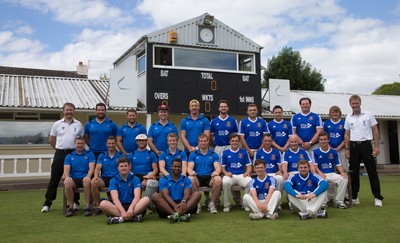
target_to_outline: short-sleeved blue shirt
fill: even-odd
[[[311,112],[305,115],[301,113],[298,113],[293,116],[291,120],[292,126],[294,128],[296,128],[296,132],[299,137],[304,141],[302,142],[307,142],[311,141],[311,140],[315,134],[317,128],[322,128],[322,122],[321,118],[318,114]]]
[[[201,115],[195,120],[194,120],[190,115],[184,118],[183,118],[180,124],[180,130],[182,131],[186,131],[186,138],[191,146],[196,147],[198,144],[198,136],[208,130],[210,130],[210,123],[208,119]],[[187,152],[187,150],[185,147],[185,152]]]
[[[300,148],[299,148],[297,152],[294,152],[294,151],[290,149],[284,152],[283,155],[282,163],[288,163],[287,169],[288,171],[286,172],[298,172],[297,164],[299,160],[306,160],[310,163],[312,162],[308,153],[308,152]]]
[[[258,149],[261,147],[263,134],[268,133],[270,133],[269,132],[266,121],[259,117],[254,121],[253,121],[248,118],[246,118],[241,121],[240,121],[238,134],[243,135],[249,148],[252,149]]]
[[[132,202],[134,198],[134,189],[142,187],[139,178],[135,176],[131,173],[129,173],[126,181],[122,179],[122,178],[119,173],[117,175],[110,180],[110,182],[108,190],[110,192],[114,190],[118,191],[118,197],[121,203],[124,204],[128,204]]]
[[[214,118],[211,122],[210,127],[210,133],[214,135],[214,145],[217,146],[225,146],[230,144],[229,142],[229,138],[230,134],[237,133],[238,131],[238,124],[235,118],[228,116],[227,118],[223,119],[222,120],[219,116]]]
[[[176,158],[180,159],[183,161],[187,161],[187,157],[186,153],[178,149],[176,151],[173,155],[167,147],[166,151],[161,153],[159,157],[159,161],[165,161],[165,168],[169,174],[170,173],[172,172],[171,164],[172,166],[172,161]]]
[[[95,117],[94,119],[93,119],[85,125],[85,130],[84,134],[89,136],[90,140],[88,145],[91,152],[103,152],[107,151],[107,147],[106,142],[109,136],[115,136],[117,133],[118,127],[115,122],[114,122],[107,117],[106,118],[102,123],[98,123]]]
[[[228,172],[231,172],[232,174],[237,175],[243,174],[246,170],[246,166],[251,165],[251,162],[248,154],[246,150],[240,147],[237,151],[233,151],[230,149],[223,151],[221,161],[221,165],[226,168],[224,169]]]
[[[264,150],[264,148],[263,148],[259,150],[258,150],[255,155],[254,157],[254,161],[257,159],[261,159],[265,161],[266,163],[266,172],[269,173],[275,173],[279,171],[279,165],[281,165],[281,155],[279,151],[277,149],[271,148],[271,151],[268,152]]]
[[[328,151],[323,151],[319,148],[312,151],[313,156],[312,156],[314,164],[318,166],[319,170],[324,173],[335,173],[335,165],[340,167],[341,163],[337,151],[331,148],[330,147]]]
[[[100,154],[97,160],[97,164],[101,164],[102,165],[101,174],[102,177],[113,177],[120,172],[118,172],[117,160],[122,157],[125,157],[124,154],[118,151],[116,151],[116,154],[115,154],[112,159],[109,154],[107,152]]]
[[[258,200],[264,200],[267,198],[270,188],[272,188],[276,189],[276,179],[273,177],[267,175],[263,180],[261,180],[257,177],[253,178],[251,182],[250,183],[250,191],[252,190],[256,190]]]
[[[323,125],[324,131],[328,133],[329,139],[329,143],[332,148],[337,148],[344,140],[345,129],[344,126],[344,121],[340,119],[338,122],[334,122],[331,120],[329,120],[325,121]]]
[[[158,121],[155,121],[150,127],[148,132],[148,136],[149,138],[153,138],[153,142],[156,148],[160,151],[166,151],[168,148],[167,138],[168,134],[173,133],[175,133],[178,137],[178,132],[177,128],[172,122],[168,121],[164,126]]]
[[[64,161],[64,165],[69,165],[70,167],[70,177],[72,178],[76,178],[80,179],[85,178],[89,170],[89,164],[91,163],[95,163],[96,160],[94,155],[92,152],[85,150],[80,154],[77,154],[75,149],[73,152],[67,155]]]
[[[136,124],[132,127],[128,126],[128,122],[119,127],[117,132],[117,136],[122,137],[122,145],[126,152],[129,153],[133,151],[137,150],[138,147],[135,139],[137,135],[142,134],[147,134],[146,128],[142,125],[137,122],[134,123]]]
[[[218,154],[209,149],[205,155],[200,152],[200,150],[197,150],[193,152],[189,155],[188,163],[194,163],[194,170],[198,175],[203,176],[207,176],[211,175],[214,171],[214,162],[218,162],[219,164],[219,158]]]
[[[132,172],[136,175],[145,175],[153,170],[152,168],[152,164],[157,164],[157,159],[155,153],[146,149],[147,150],[141,151],[137,150],[133,152],[129,153],[127,158],[130,160],[132,167]]]
[[[171,197],[175,202],[179,202],[183,199],[184,195],[184,190],[187,188],[192,188],[192,184],[190,179],[182,175],[181,174],[177,181],[174,180],[171,176],[172,175],[168,175],[165,177],[161,178],[159,184],[159,188],[160,192],[163,190],[168,189],[169,194]]]
[[[288,140],[289,136],[293,134],[292,124],[289,121],[283,120],[279,122],[275,120],[271,120],[273,121],[268,122],[268,128],[275,143],[281,147],[285,146]]]

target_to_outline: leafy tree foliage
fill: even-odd
[[[400,83],[398,82],[393,82],[395,83],[388,84],[384,84],[380,86],[376,89],[375,90],[372,94],[381,95],[400,95]]]
[[[290,79],[290,90],[303,90],[320,91],[324,91],[324,84],[326,81],[321,73],[314,68],[310,64],[303,60],[299,52],[294,50],[290,47],[284,47],[280,52],[278,56],[274,56],[270,59],[268,61],[267,67],[264,73],[264,81],[263,87],[268,87],[268,79]]]

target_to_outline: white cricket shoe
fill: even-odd
[[[43,206],[41,210],[42,214],[43,213],[50,211],[50,207],[48,206]]]
[[[381,200],[377,198],[375,198],[375,207],[383,207],[382,200]]]

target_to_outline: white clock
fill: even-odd
[[[202,42],[208,43],[212,42],[212,41],[214,38],[214,34],[212,29],[208,28],[202,28],[200,31],[199,35]]]

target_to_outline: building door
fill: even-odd
[[[391,164],[399,164],[399,150],[397,125],[397,121],[388,121],[388,130],[389,146],[390,160]]]

